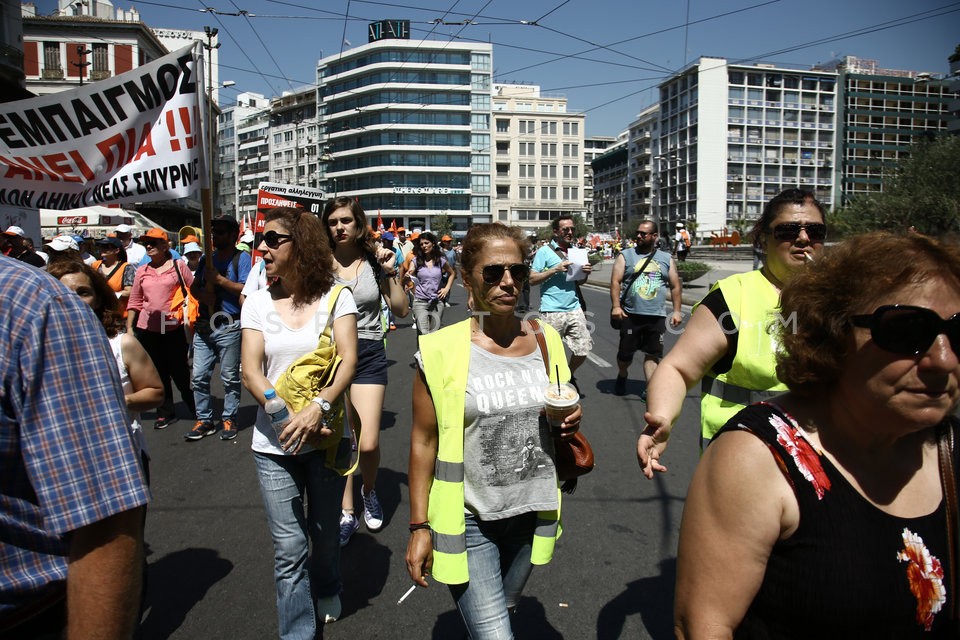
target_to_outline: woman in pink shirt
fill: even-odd
[[[171,304],[175,293],[182,287],[187,292],[193,281],[193,275],[183,263],[172,258],[166,232],[158,228],[152,228],[139,238],[139,242],[145,246],[150,262],[138,268],[128,303],[127,330],[137,337],[153,361],[163,383],[164,391],[164,402],[157,410],[155,429],[164,429],[176,420],[173,399],[171,380],[176,384],[182,399],[187,405],[193,418],[196,414],[193,394],[190,385],[190,371],[187,359],[188,347],[182,319],[177,319],[171,312]]]

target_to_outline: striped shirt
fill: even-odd
[[[106,334],[88,306],[79,297],[46,274],[9,259],[0,257],[0,471],[0,615],[32,599],[51,583],[66,580],[69,548],[67,533],[147,503],[148,495],[129,428],[122,388]],[[85,375],[95,368],[97,376]]]

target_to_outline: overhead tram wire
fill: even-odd
[[[538,23],[570,2],[570,0],[565,0],[539,18],[533,21],[534,24]]]
[[[780,2],[782,0],[767,0],[757,4],[692,21],[687,24],[682,24],[660,29],[629,38],[607,44],[608,48],[667,32],[687,27],[687,26],[706,22]],[[518,68],[504,72],[500,75],[508,75],[571,58],[580,59],[579,56],[597,50],[598,46],[571,54],[559,55],[556,58]]]
[[[230,0],[230,2],[246,20],[248,27],[252,30],[258,41],[266,52],[269,57],[286,81],[292,93],[296,91],[293,84],[283,71],[275,57],[273,56],[272,52],[261,37],[258,31],[251,22],[245,11],[241,10],[233,0]]]
[[[262,78],[267,85],[276,95],[280,95],[280,93],[267,78],[252,59],[245,49],[234,37],[226,27],[224,23],[217,14],[213,13],[214,18],[226,34],[253,67],[258,75]],[[196,1],[203,7],[201,0]]]

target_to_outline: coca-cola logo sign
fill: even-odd
[[[56,219],[58,220],[57,225],[78,225],[87,224],[87,216],[61,216]]]

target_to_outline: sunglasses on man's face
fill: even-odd
[[[263,241],[267,247],[274,250],[279,248],[283,241],[289,241],[292,237],[292,235],[279,233],[273,230],[270,230],[263,234]]]
[[[482,278],[484,282],[489,285],[494,285],[498,284],[502,281],[505,271],[509,270],[512,280],[516,282],[523,282],[529,277],[530,271],[530,267],[522,263],[516,263],[511,265],[497,264],[486,265],[482,269]]]
[[[645,237],[657,235],[657,231],[649,232],[641,231],[637,231],[636,233],[636,237],[643,238],[647,238]]]
[[[149,248],[158,246],[159,242],[158,240],[142,240],[141,243],[145,248]]]
[[[822,243],[826,237],[826,225],[822,223],[806,223],[790,222],[779,224],[773,227],[772,232],[775,239],[782,242],[784,241],[795,242],[799,237],[802,229],[805,231],[808,238],[811,243]]]
[[[872,341],[880,348],[889,352],[904,355],[918,355],[926,352],[940,334],[944,334],[949,338],[952,349],[956,352],[960,347],[960,313],[955,314],[946,320],[930,309],[907,305],[886,305],[880,307],[871,314],[852,316],[853,326],[870,329]]]

